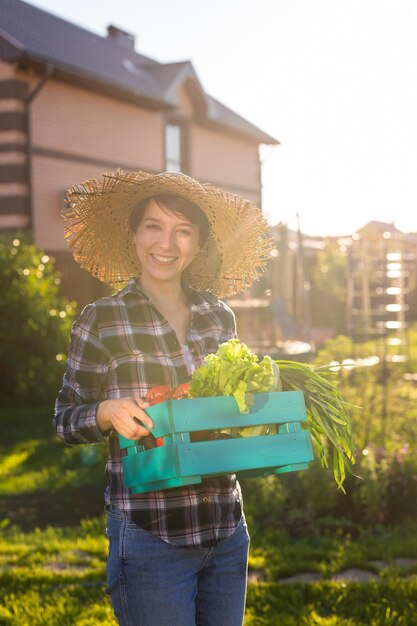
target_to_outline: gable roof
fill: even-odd
[[[205,93],[190,61],[163,64],[136,52],[132,45],[127,45],[115,37],[103,37],[20,0],[0,0],[0,59],[32,65],[39,70],[47,66],[53,66],[54,76],[119,97],[139,102],[146,106],[163,110],[174,110],[176,106],[175,95],[178,87],[184,84],[193,85],[192,91],[199,104],[199,122],[218,127],[227,132],[236,133],[261,143],[275,144],[279,142]]]
[[[377,230],[381,232],[381,233],[386,232],[392,235],[403,234],[395,225],[393,222],[389,223],[376,220],[371,220],[365,225],[356,232],[360,233],[366,230]]]

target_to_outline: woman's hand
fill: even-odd
[[[112,428],[127,439],[135,440],[149,435],[147,428],[152,429],[154,425],[143,409],[150,407],[149,403],[140,398],[130,397],[116,399],[111,399],[100,402],[97,411],[97,422],[100,429],[104,432]],[[140,425],[137,420],[140,420],[145,426]]]

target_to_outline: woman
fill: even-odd
[[[129,280],[123,289],[86,307],[73,325],[66,374],[57,401],[54,421],[57,435],[68,444],[109,442],[108,483],[105,497],[109,543],[107,586],[117,619],[121,625],[239,625],[243,622],[249,538],[243,513],[240,488],[235,476],[209,478],[197,485],[133,495],[123,485],[118,435],[134,440],[149,436],[153,423],[147,415],[144,398],[151,387],[163,384],[173,387],[189,380],[194,369],[202,364],[206,355],[237,334],[233,313],[217,296],[230,295],[247,287],[262,269],[270,247],[265,235],[266,225],[257,207],[222,190],[198,182],[183,174],[169,173],[153,175],[142,172],[126,174],[119,171],[98,181],[89,181],[68,191],[68,208],[64,214],[67,240],[78,263],[102,280],[112,285]]]

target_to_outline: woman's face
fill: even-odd
[[[174,213],[165,207],[161,207],[151,198],[146,207],[141,221],[138,226],[134,236],[137,256],[142,266],[142,280],[150,280],[154,282],[179,282],[183,272],[194,259],[199,250],[199,233],[198,226],[189,221],[186,217]]]

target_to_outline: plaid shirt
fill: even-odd
[[[57,434],[67,444],[97,443],[109,439],[109,453],[107,465],[108,484],[105,495],[106,505],[113,505],[127,512],[132,521],[169,543],[179,546],[210,546],[233,533],[242,515],[240,488],[235,476],[204,479],[201,484],[141,494],[132,494],[123,486],[121,456],[117,432],[103,433],[96,422],[97,407],[100,400],[130,396],[144,397],[151,387],[163,384],[173,387],[190,379],[185,356],[174,331],[132,278],[124,289],[113,295],[86,306],[78,319],[73,323],[67,366],[62,388],[56,402],[54,423]],[[186,292],[191,304],[192,317],[187,342],[196,367],[201,365],[206,354],[216,351],[219,344],[235,336],[236,332],[234,315],[226,305],[207,293],[188,288]]]

